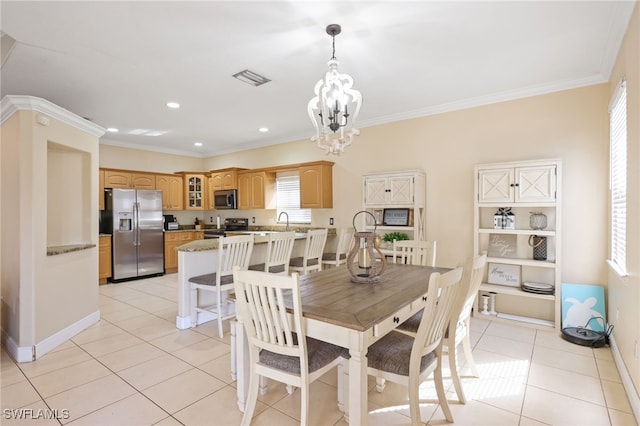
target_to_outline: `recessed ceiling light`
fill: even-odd
[[[201,142],[196,142],[195,141],[194,146],[199,147],[203,146],[203,143]]]
[[[114,133],[119,131],[119,129],[111,127],[110,127],[106,129],[108,130],[106,131],[110,132],[114,132]]]
[[[260,129],[259,127],[259,132],[265,133],[269,131],[270,130],[266,127],[261,127]]]
[[[176,102],[167,102],[166,106],[173,109],[176,109],[180,107],[180,104]]]

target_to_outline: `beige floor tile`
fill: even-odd
[[[55,395],[51,397],[45,398],[45,402],[52,408],[68,409],[70,414],[70,418],[62,423],[68,423],[94,411],[100,409],[120,400],[136,393],[135,389],[118,377],[114,375],[110,375],[83,385]]]
[[[315,381],[310,386],[309,394],[314,396],[310,398],[309,420],[309,424],[314,425],[323,425],[336,423],[344,414],[339,411],[337,403],[337,389],[319,381]],[[300,397],[300,389],[296,389],[291,395],[287,395],[274,404],[272,407],[299,421],[300,419],[301,402]]]
[[[3,362],[2,368],[0,371],[0,386],[4,388],[6,386],[21,382],[28,380],[23,373],[18,367],[18,366],[11,361],[11,363],[6,365]]]
[[[215,424],[220,425],[239,425],[241,421],[243,413],[237,407],[236,390],[227,386],[178,412],[172,416],[185,425],[206,425],[213,424],[215,418]],[[266,409],[266,405],[258,401],[255,410],[254,417]],[[225,408],[216,410],[215,407],[223,407]]]
[[[79,347],[75,347],[46,354],[42,357],[32,362],[20,363],[20,368],[27,377],[31,378],[62,368],[83,362],[91,359],[91,356]]]
[[[0,390],[0,404],[2,409],[14,409],[23,407],[29,404],[33,404],[41,400],[41,398],[29,381],[21,381],[7,386],[3,386]]]
[[[175,324],[177,315],[178,314],[177,303],[174,303],[174,307],[163,309],[156,311],[153,312],[153,314],[173,324]]]
[[[526,388],[526,384],[522,378],[510,379],[498,378],[478,379],[467,379],[462,381],[462,385],[468,402],[472,400],[496,407],[515,414],[520,415],[524,398]]]
[[[606,402],[608,408],[627,413],[633,413],[626,393],[624,387],[621,383],[602,380],[601,382],[603,389]]]
[[[621,383],[621,379],[618,371],[614,361],[605,359],[601,359],[597,358],[596,361],[600,378],[601,379]]]
[[[166,321],[150,313],[145,312],[140,315],[134,317],[119,321],[115,322],[115,326],[116,325],[127,331],[131,332],[131,331],[152,325],[165,324]]]
[[[606,346],[599,348],[594,348],[593,351],[595,358],[600,359],[614,361],[613,354],[610,347]]]
[[[134,335],[146,341],[149,341],[166,335],[175,333],[177,329],[176,330],[175,324],[172,324],[166,321],[162,320],[162,323],[148,325],[129,331]]]
[[[491,323],[491,321],[481,317],[481,316],[477,315],[476,316],[472,316],[470,320],[470,328],[472,332],[481,334],[485,332],[487,328]]]
[[[124,333],[108,337],[95,341],[79,345],[92,356],[97,358],[107,354],[112,353],[131,346],[137,345],[143,342],[141,339],[128,333]]]
[[[611,425],[622,426],[637,426],[638,424],[635,418],[632,414],[615,410],[613,408],[608,410],[611,421]]]
[[[584,375],[556,368],[533,363],[531,367],[530,374],[528,380],[528,385],[589,402],[594,404],[605,405],[604,395],[600,383],[599,379]]]
[[[205,373],[199,370],[194,368],[148,388],[143,391],[146,396],[171,414],[172,414],[192,404],[224,387],[225,383],[216,379]]]
[[[519,426],[549,426],[545,423],[543,423],[533,419],[523,416],[521,416]]]
[[[107,284],[99,287],[99,293],[117,300],[124,301],[131,298],[139,297],[141,296],[140,292],[128,288],[124,285],[120,284]]]
[[[222,356],[202,364],[198,366],[199,369],[204,371],[214,377],[228,384],[235,384],[235,382],[232,378],[230,372],[230,353]]]
[[[180,422],[173,417],[167,417],[162,420],[154,424],[153,426],[183,426],[183,423]]]
[[[117,335],[125,334],[126,332],[122,329],[105,320],[100,320],[98,323],[79,333],[70,340],[79,345],[85,344]]]
[[[116,311],[108,313],[101,313],[101,319],[105,320],[115,324],[116,323],[122,322],[135,317],[146,314],[146,312],[142,310],[135,308],[131,307],[120,311]]]
[[[131,307],[131,305],[121,301],[115,299],[109,298],[107,300],[104,296],[100,298],[99,304],[99,308],[101,315],[108,313],[111,313],[127,309]]]
[[[167,352],[172,352],[189,346],[207,339],[207,336],[200,333],[197,333],[189,329],[183,330],[178,330],[173,325],[173,332],[163,336],[150,340],[149,343]]]
[[[209,337],[219,339],[218,328],[217,321],[209,321],[205,323],[201,324],[200,323],[197,327],[190,329],[196,332],[201,333]],[[223,323],[223,329],[224,335],[223,339],[229,339],[230,325],[230,321],[226,319]]]
[[[500,408],[490,404],[486,404],[482,402],[472,400],[465,404],[449,404],[456,425],[473,425],[484,426],[488,425],[495,426],[501,425],[508,426],[518,425],[520,415]],[[430,422],[430,424],[442,424],[439,422],[445,420],[444,415],[439,409],[433,417],[433,421],[438,421],[438,423]]]
[[[155,358],[165,355],[165,352],[148,343],[141,343],[98,357],[97,359],[113,371],[117,372],[125,369],[148,361]]]
[[[478,348],[473,351],[474,360],[479,371],[480,378],[484,379],[489,378],[502,378],[513,379],[517,377],[521,378],[525,381],[529,372],[530,366],[530,359],[517,359],[494,352],[488,351]]]
[[[558,337],[560,336],[554,331],[544,331],[538,330],[535,342],[536,346],[540,346],[586,356],[593,357],[594,351],[592,348],[575,344]]]
[[[190,364],[196,366],[200,365],[230,353],[230,346],[214,339],[206,339],[194,344],[172,352],[172,354]]]
[[[592,354],[584,355],[551,348],[535,345],[532,361],[538,364],[549,366],[593,377],[598,379],[598,370],[596,365],[596,361]]]
[[[525,343],[533,344],[536,336],[536,330],[532,328],[527,328],[500,322],[491,322],[489,326],[485,329],[485,334]]]
[[[40,394],[45,398],[112,374],[110,370],[94,359],[93,359],[67,367],[55,370],[45,374],[32,378],[31,382]]]
[[[568,426],[573,425],[579,426],[594,425],[600,426],[609,424],[609,419],[606,407],[549,391],[532,386],[528,386],[522,411],[522,415],[550,425],[564,425]]]
[[[289,395],[285,384],[274,380],[267,380],[267,390],[263,396],[261,391],[258,394],[258,400],[270,406],[271,406],[283,398]]]
[[[300,424],[299,421],[275,409],[269,407],[265,410],[253,418],[251,424],[254,426],[271,426],[275,425],[282,426],[296,426]]]
[[[497,353],[519,359],[523,359],[530,360],[532,355],[534,345],[531,343],[527,343],[504,337],[488,334],[488,330],[480,339],[475,348]]]
[[[162,298],[153,296],[148,296],[143,299],[132,301],[131,304],[136,307],[147,312],[153,312],[164,309],[171,308],[177,308],[176,302],[172,302]]]
[[[137,425],[153,425],[167,417],[167,413],[142,395],[138,393],[115,402],[105,407],[90,413],[70,423],[72,426],[79,426],[83,425],[90,426]]]
[[[142,390],[168,379],[192,368],[192,366],[177,358],[167,354],[121,371],[117,374],[137,389]]]
[[[63,419],[68,416],[68,413],[62,410],[54,410],[49,408],[41,399],[36,402],[25,406],[13,409],[9,411],[3,411],[1,422],[2,426],[27,426],[31,425],[36,426],[59,426],[60,422],[56,419]]]
[[[408,419],[410,418],[410,413],[408,391],[407,387],[390,381],[386,381],[385,386],[382,392],[377,391],[375,385],[375,379],[371,377],[373,385],[370,389],[368,395],[368,399],[369,413],[375,412],[380,419],[382,414],[391,412],[399,414]],[[425,422],[435,415],[439,420],[444,420],[444,414],[439,409],[439,404],[434,384],[432,380],[428,380],[420,385],[419,393],[421,418]],[[450,382],[445,382],[445,389],[449,388]],[[400,419],[404,422],[404,418]]]
[[[49,351],[48,353],[52,353],[58,351],[77,347],[77,346],[73,341],[69,340],[67,340]]]

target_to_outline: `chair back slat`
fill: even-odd
[[[306,245],[305,258],[307,264],[310,260],[317,259],[320,263],[326,241],[327,235],[327,229],[308,230]]]
[[[234,266],[238,266],[242,269],[247,269],[249,264],[253,248],[254,239],[253,235],[238,235],[240,236],[223,237],[219,237],[218,263],[218,274],[221,276],[232,274]]]
[[[443,274],[437,273],[433,273],[430,277],[426,303],[420,324],[415,338],[417,343],[422,343],[414,345],[411,356],[412,360],[415,354],[419,360],[423,355],[435,350],[438,345],[440,345],[459,294],[463,270],[459,267]]]
[[[463,268],[463,273],[462,282],[466,288],[462,289],[460,295],[461,299],[458,305],[459,314],[457,318],[458,322],[463,321],[471,315],[471,311],[478,291],[482,281],[487,260],[486,252],[485,254],[468,259]]]
[[[412,240],[395,240],[393,243],[393,263],[399,263],[435,267],[436,259],[436,241]]]
[[[336,260],[339,260],[342,254],[348,254],[351,247],[351,243],[353,242],[354,228],[341,228],[338,232],[339,239],[336,250]]]
[[[298,274],[294,272],[291,276],[286,276],[266,273],[261,271],[241,270],[234,266],[234,283],[238,310],[244,321],[247,331],[247,337],[253,345],[274,352],[292,356],[305,357],[302,351],[306,352],[306,346],[303,339],[301,305],[298,278]],[[294,338],[294,332],[299,337],[296,344]],[[293,313],[289,308],[293,305]]]
[[[279,274],[288,275],[290,258],[295,241],[295,232],[278,232],[276,233],[270,233],[267,249],[267,257],[265,263],[265,272],[270,272],[271,268],[281,266],[285,269]]]

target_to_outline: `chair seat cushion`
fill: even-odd
[[[371,346],[367,354],[368,366],[375,369],[404,376],[408,376],[411,351],[414,343],[414,338],[403,333],[392,331]],[[420,368],[421,374],[435,359],[435,355],[433,351],[422,357]]]
[[[413,333],[417,333],[422,317],[423,311],[425,310],[421,310],[415,314],[411,317],[399,325],[397,328],[401,330]]]
[[[280,273],[285,271],[285,269],[284,265],[275,265],[270,267],[269,268],[269,273]],[[250,270],[260,271],[264,271],[265,269],[265,263],[260,263],[262,264],[251,265],[247,268]]]
[[[189,279],[189,282],[201,285],[207,285],[216,286],[216,273],[210,273],[202,275],[193,277]],[[221,284],[233,284],[233,275],[225,275],[221,277]]]
[[[335,261],[336,259],[336,253],[323,253],[322,260]],[[344,260],[347,258],[346,254],[340,254],[339,258],[340,260]]]
[[[302,257],[294,257],[296,258],[291,258],[289,265],[293,267],[304,267],[304,258]],[[318,260],[319,259],[315,258],[313,259],[309,259],[307,262],[307,266],[311,266],[316,265],[318,264]]]
[[[344,353],[344,349],[338,346],[307,337],[308,367],[310,373],[315,371],[325,366],[339,357]],[[297,357],[278,354],[264,349],[260,351],[259,359],[261,363],[270,367],[295,374],[300,374],[300,359]],[[293,342],[297,343],[296,338]]]

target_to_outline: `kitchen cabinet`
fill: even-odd
[[[99,170],[99,185],[98,196],[99,210],[104,210],[105,208],[105,200],[104,196],[105,182],[105,174],[104,170]]]
[[[204,238],[204,233],[201,231],[173,231],[164,233],[164,261],[165,273],[173,273],[178,271],[178,256],[177,247],[192,241],[202,239]]]
[[[111,247],[112,247],[111,239],[111,235],[100,235],[99,238],[98,252],[99,254],[99,281],[98,279],[99,285],[106,284],[108,279],[112,276]]]
[[[553,203],[556,199],[556,164],[539,164],[541,165],[490,168],[478,170],[478,198],[480,203],[530,203]]]
[[[329,162],[308,163],[299,168],[300,188],[300,208],[333,208],[333,194],[332,190],[333,184],[332,177],[333,163]]]
[[[254,171],[243,171],[238,173],[238,209],[276,209],[276,175],[274,171]]]
[[[184,184],[182,176],[174,175],[156,175],[156,184],[155,182],[156,189],[162,191],[163,205],[163,210],[183,210],[183,202]]]
[[[494,320],[523,322],[539,328],[555,328],[559,333],[561,325],[561,187],[561,162],[557,160],[537,160],[508,163],[484,164],[475,166],[474,227],[474,253],[488,252],[488,266],[476,300],[474,315],[481,316],[482,303],[478,303],[482,295],[494,295],[496,316],[489,317]],[[508,208],[514,215],[513,229],[495,229],[494,216],[500,208]],[[537,286],[541,284],[554,286],[556,294],[545,294],[522,291],[523,281]],[[539,212],[545,215],[547,224],[544,229],[531,229],[530,224],[530,212]],[[534,259],[532,243],[534,237],[545,240],[546,252],[544,259]],[[496,278],[490,279],[489,274],[500,269],[510,271],[512,279],[506,284],[496,284]]]
[[[235,168],[230,168],[210,171],[210,175],[208,179],[208,209],[215,209],[213,193],[218,190],[229,190],[238,188],[238,171],[245,170],[247,169]]]
[[[184,209],[189,210],[204,210],[206,205],[205,200],[205,196],[206,192],[205,187],[206,184],[205,179],[205,174],[183,173],[184,183]]]
[[[426,176],[424,172],[419,170],[370,173],[363,175],[363,209],[371,213],[376,218],[377,224],[376,229],[383,234],[389,232],[407,232],[411,239],[422,240],[426,239],[425,231],[426,221]],[[384,211],[390,209],[408,209],[407,226],[384,224]],[[366,218],[367,229],[374,230],[373,218]]]
[[[129,172],[127,171],[104,169],[104,183],[106,188],[124,188],[147,189],[155,190],[155,174],[151,173],[135,172]]]

